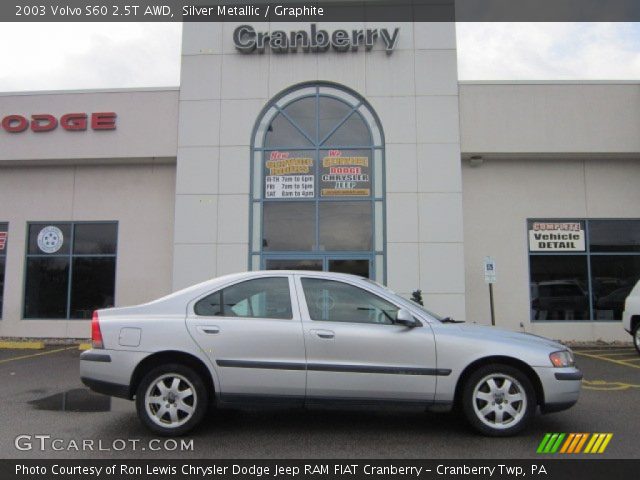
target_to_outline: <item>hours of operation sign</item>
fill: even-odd
[[[272,175],[266,176],[266,198],[308,198],[314,196],[314,175],[288,175],[284,176]]]
[[[269,154],[268,159],[265,163],[266,168],[265,185],[265,198],[269,199],[292,198],[290,199],[312,198],[315,194],[315,184],[313,172],[313,159],[308,157],[300,156],[295,156],[290,152],[282,152],[274,151]]]

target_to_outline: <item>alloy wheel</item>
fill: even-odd
[[[473,409],[479,420],[486,425],[493,429],[506,429],[518,424],[524,418],[527,408],[527,397],[524,388],[520,382],[510,375],[499,373],[493,373],[481,379],[476,385],[473,392]]]
[[[165,428],[176,428],[182,426],[192,418],[196,409],[198,399],[195,387],[186,377],[176,373],[169,373],[160,376],[152,382],[147,389],[145,395],[145,407],[149,418],[156,424]]]

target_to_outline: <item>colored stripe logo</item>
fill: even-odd
[[[610,433],[547,433],[542,440],[537,449],[537,453],[542,454],[576,454],[580,453],[591,454],[603,454],[614,435]]]

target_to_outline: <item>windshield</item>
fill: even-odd
[[[440,321],[444,320],[444,318],[437,314],[427,309],[423,306],[417,303],[403,297],[398,294],[389,288],[371,279],[362,277],[366,281],[375,285],[383,289],[397,299],[399,304],[400,303],[407,305],[411,305],[412,307],[416,307],[424,312],[434,319]]]

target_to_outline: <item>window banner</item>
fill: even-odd
[[[0,253],[4,253],[5,252],[8,236],[8,232],[5,230],[0,230]]]
[[[306,152],[279,152],[275,151],[264,155],[268,156],[265,165],[266,169],[265,186],[265,198],[269,199],[292,198],[313,198],[315,195],[315,187],[313,171],[314,167],[313,158],[306,156]]]
[[[339,151],[331,151],[322,160],[321,187],[321,197],[327,197],[350,196],[370,196],[370,158],[357,153],[352,156],[347,153],[346,155]]]
[[[585,252],[585,230],[582,222],[533,222],[529,228],[529,252]]]

